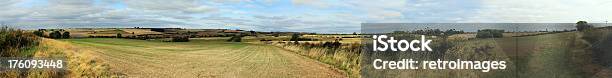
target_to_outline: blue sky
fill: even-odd
[[[331,33],[346,33],[359,32],[361,23],[571,23],[581,20],[598,23],[604,23],[612,14],[612,1],[606,0],[591,0],[587,1],[569,0],[455,0],[7,0],[0,3],[0,22],[10,25],[37,28],[60,27],[132,27],[136,26],[149,27],[208,28],[239,29],[262,31],[289,31]]]

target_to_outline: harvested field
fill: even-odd
[[[268,78],[304,77],[313,78],[329,77],[338,78],[346,77],[346,74],[331,66],[287,51],[273,46],[252,44],[222,42],[225,40],[193,40],[190,42],[165,42],[138,40],[105,38],[87,38],[83,39],[70,39],[64,40],[86,49],[92,50],[94,54],[110,65],[112,71],[124,73],[129,77],[159,77],[163,78],[174,77],[184,78],[203,77],[245,77]]]

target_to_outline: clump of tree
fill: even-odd
[[[116,36],[118,38],[122,38],[122,34],[121,33],[117,33]],[[132,31],[132,33],[133,33],[133,32]]]
[[[299,44],[298,40],[299,41],[300,34],[298,33],[294,33],[291,38],[290,41],[294,41],[295,44]]]
[[[294,43],[298,44],[299,42],[297,41],[316,41],[319,39],[305,38],[301,38],[302,34],[298,33],[293,33],[291,36],[290,40],[288,41],[294,41]],[[339,38],[341,39],[341,37],[336,37]]]
[[[443,31],[439,29],[427,29],[425,30],[419,30],[413,31],[410,33],[415,34],[425,35],[436,36],[447,36],[455,34],[462,34],[465,32],[461,30],[451,29],[444,31]],[[393,33],[396,33],[401,34],[406,32],[402,32],[397,31]]]
[[[67,39],[71,37],[70,34],[70,32],[65,31],[63,32],[57,31],[53,31],[50,33],[49,34],[47,38],[60,39]],[[35,34],[40,33],[42,33],[42,31],[40,32],[34,32]]]
[[[492,29],[485,29],[481,30],[478,30],[476,37],[477,38],[499,38],[503,37],[504,30]]]
[[[241,42],[241,40],[243,36],[242,34],[237,34],[231,37],[231,38],[226,41],[230,42]]]
[[[587,23],[589,22],[583,21],[579,21],[576,23],[576,27],[578,31],[583,31],[593,28],[593,26],[589,24]]]
[[[36,30],[38,31],[34,31],[33,34],[37,36],[44,37],[44,31],[42,30]]]
[[[52,31],[54,32],[49,33],[49,38],[59,39],[63,37],[62,36],[61,32],[57,31]]]
[[[171,41],[174,42],[188,42],[189,41],[189,37],[187,36],[175,36],[177,37],[173,37]]]
[[[338,41],[333,41],[335,42],[327,42],[323,43],[323,45],[321,46],[326,47],[335,48],[339,48],[342,44]]]
[[[275,37],[279,37],[281,35],[278,33],[274,33],[273,36]]]
[[[32,33],[26,32],[22,30],[14,29],[6,27],[2,27],[1,29],[0,27],[0,56],[3,57],[27,57],[32,55],[34,54],[26,54],[29,52],[24,52],[32,47],[37,46],[40,40],[41,39]]]
[[[447,30],[443,33],[446,35],[460,34],[466,33],[464,31],[460,30],[452,29],[448,29],[450,30]]]
[[[67,39],[70,38],[70,32],[65,32],[63,33],[61,38]]]
[[[425,30],[418,30],[411,32],[414,34],[429,35],[435,36],[442,35],[444,32],[438,29],[427,29]]]

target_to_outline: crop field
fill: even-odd
[[[109,64],[111,71],[122,73],[129,77],[160,77],[164,78],[173,77],[185,78],[202,77],[261,77],[265,78],[292,77],[332,77],[336,78],[341,77],[346,77],[345,73],[326,64],[295,54],[274,46],[253,44],[238,43],[224,42],[224,40],[193,40],[189,42],[169,42],[125,39],[103,38],[86,38],[82,39],[65,39],[63,40],[71,43],[80,48],[91,50],[93,55]]]
[[[594,76],[592,72],[580,66],[589,66],[590,62],[585,62],[589,59],[583,51],[575,51],[580,49],[575,47],[578,43],[579,38],[577,32],[567,32],[565,33],[549,34],[543,35],[524,37],[511,37],[492,39],[484,39],[471,41],[467,41],[463,48],[477,47],[483,45],[473,45],[476,44],[483,44],[483,42],[493,44],[494,48],[488,52],[493,54],[481,56],[479,57],[489,58],[496,57],[502,59],[510,60],[509,66],[512,66],[505,71],[498,71],[504,73],[497,73],[486,76],[501,77],[560,77],[577,78]]]
[[[460,77],[477,78],[481,77],[490,78],[488,77],[499,78],[515,77],[524,78],[544,78],[548,77],[561,78],[598,78],[602,77],[605,78],[610,77],[610,70],[607,68],[593,63],[592,58],[593,55],[584,48],[589,46],[583,41],[580,32],[565,32],[561,33],[546,34],[530,36],[479,39],[459,40],[454,42],[454,47],[445,52],[442,59],[449,60],[459,59],[482,60],[503,60],[508,61],[508,68],[504,70],[496,70],[486,73],[481,72],[478,70],[446,70],[442,71],[434,70],[392,70],[388,72],[369,72],[375,75],[379,75],[403,77],[440,77],[444,78],[449,77]],[[420,55],[412,55],[400,56],[398,57],[426,59],[428,58],[419,58]],[[373,68],[362,68],[362,70],[369,70]]]

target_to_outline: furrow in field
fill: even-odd
[[[95,55],[110,64],[111,69],[115,71],[124,73],[130,77],[160,77],[164,78],[173,77],[185,78],[202,77],[260,77],[267,78],[304,77],[311,78],[332,77],[336,78],[341,77],[346,77],[346,75],[334,69],[330,66],[276,47],[265,45],[260,45],[237,43],[202,41],[197,41],[181,43],[159,42],[137,40],[115,39],[74,39],[69,41],[85,49],[91,49]]]

